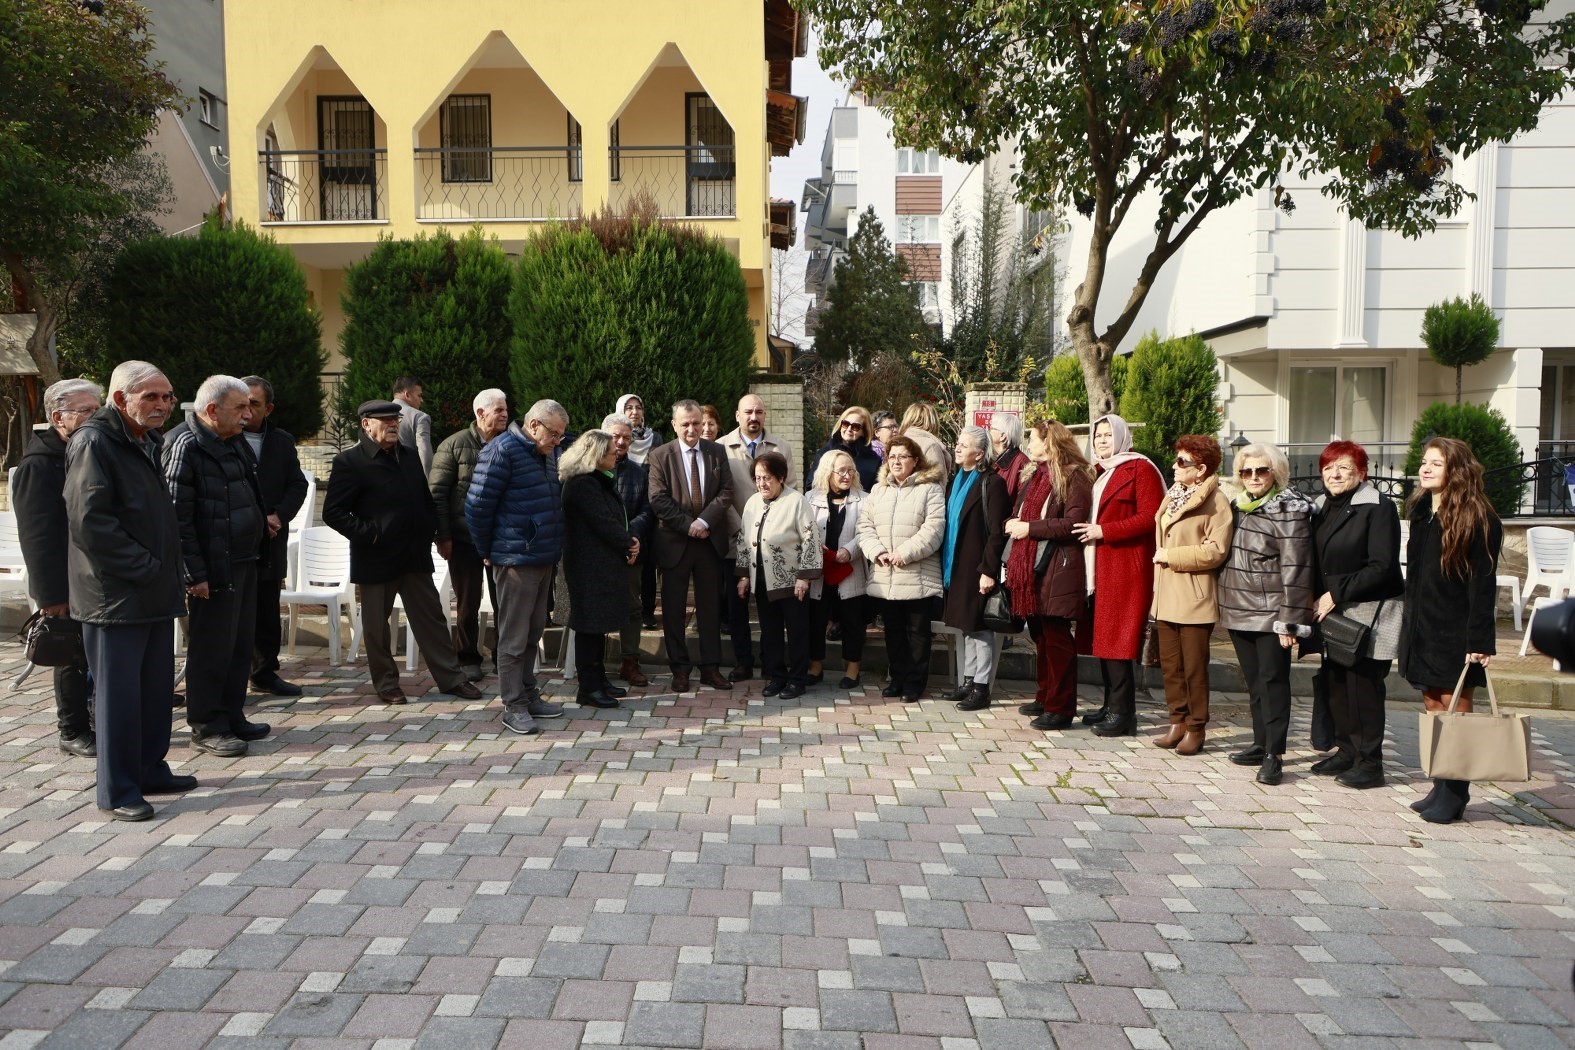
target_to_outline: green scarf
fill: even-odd
[[[1235,507],[1244,513],[1252,513],[1276,496],[1281,491],[1276,485],[1266,492],[1263,496],[1256,499],[1251,498],[1245,489],[1235,499]]]

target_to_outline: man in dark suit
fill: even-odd
[[[465,699],[479,699],[482,692],[466,680],[459,666],[447,619],[432,579],[431,545],[437,529],[436,507],[415,449],[399,442],[400,407],[392,402],[376,400],[363,403],[358,410],[363,432],[358,444],[335,455],[323,515],[324,523],[350,540],[352,581],[359,585],[363,630],[372,682],[382,703],[406,704],[393,654],[389,623],[396,596],[403,599],[405,613],[439,691]]]
[[[673,406],[673,428],[678,437],[651,452],[648,461],[650,508],[657,520],[652,551],[663,574],[662,590],[664,635],[675,692],[688,692],[692,665],[685,637],[685,608],[692,578],[700,654],[701,683],[714,689],[731,690],[731,683],[719,673],[721,584],[724,561],[731,557],[732,536],[728,528],[728,511],[732,501],[732,477],[722,446],[700,438],[702,414],[697,401],[681,400]]]
[[[309,486],[300,466],[293,436],[275,426],[269,419],[275,407],[273,385],[265,378],[254,375],[242,378],[250,392],[251,417],[246,425],[245,440],[258,464],[256,476],[270,533],[258,564],[256,618],[250,680],[254,689],[280,696],[300,696],[302,689],[278,676],[281,635],[280,599],[281,585],[288,572],[289,523],[301,509]]]

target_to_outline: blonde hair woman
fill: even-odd
[[[810,583],[810,681],[819,682],[827,649],[827,624],[838,623],[845,671],[838,688],[854,689],[859,683],[862,655],[871,618],[868,594],[868,565],[859,542],[858,525],[866,497],[855,461],[847,451],[831,450],[822,456],[808,499],[821,543],[825,576]]]
[[[824,459],[832,452],[839,451],[846,453],[853,459],[862,489],[868,492],[876,483],[882,460],[872,445],[875,438],[874,422],[869,411],[862,406],[854,405],[844,410],[835,423],[824,447],[819,451],[810,471],[812,477],[816,475]]]
[[[629,602],[628,566],[634,564],[639,544],[631,533],[624,504],[616,489],[613,475],[617,454],[610,432],[594,429],[583,433],[561,457],[558,467],[565,524],[565,546],[562,564],[566,585],[573,597],[569,612],[569,626],[576,634],[577,703],[602,709],[616,707],[625,690],[611,686],[604,665],[606,635],[620,629],[627,619]]]
[[[921,401],[912,403],[904,410],[899,431],[900,435],[912,439],[917,444],[927,463],[942,470],[944,480],[949,477],[953,469],[953,461],[950,450],[939,436],[941,428],[939,416],[934,405],[928,402]]]

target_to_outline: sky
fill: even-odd
[[[831,112],[846,97],[846,88],[835,81],[820,67],[817,54],[817,36],[812,26],[810,34],[808,54],[794,61],[792,93],[808,99],[808,112],[805,125],[805,140],[797,145],[786,158],[773,158],[771,166],[771,193],[773,197],[802,201],[804,180],[820,175],[820,157]],[[804,214],[800,211],[798,218],[801,244]]]

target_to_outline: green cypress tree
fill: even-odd
[[[906,356],[929,338],[929,330],[919,306],[919,288],[909,283],[905,263],[894,251],[872,206],[859,217],[857,232],[849,239],[847,256],[837,263],[831,287],[827,291],[828,306],[818,315],[814,348],[823,360],[848,361],[861,368],[882,353]]]
[[[1435,402],[1421,413],[1413,426],[1410,445],[1403,468],[1404,476],[1415,477],[1426,442],[1435,436],[1451,437],[1466,442],[1487,473],[1485,494],[1502,517],[1515,513],[1525,488],[1517,468],[1521,460],[1520,445],[1506,419],[1498,410],[1472,403],[1454,404]]]
[[[180,397],[189,399],[206,376],[222,373],[241,377],[252,373],[268,378],[275,388],[275,423],[301,440],[315,435],[323,426],[321,318],[310,306],[305,278],[290,251],[242,223],[226,229],[214,215],[196,237],[155,237],[130,245],[117,259],[104,288],[104,331],[110,361],[143,358],[162,368]]]
[[[744,279],[736,257],[716,238],[682,225],[664,223],[643,211],[634,215],[599,215],[554,224],[526,244],[517,269],[508,309],[514,328],[511,375],[522,405],[546,396],[562,403],[576,432],[596,427],[623,393],[640,394],[650,423],[663,424],[670,403],[685,397],[729,407],[745,392],[755,350]]]
[[[474,228],[456,240],[444,230],[406,240],[382,239],[366,259],[347,268],[342,299],[346,322],[339,338],[346,365],[338,410],[349,419],[362,401],[390,397],[395,379],[413,375],[423,383],[425,411],[432,415],[434,443],[470,424],[474,394],[490,386],[507,389],[509,332],[507,305],[511,267],[500,245]]]
[[[1134,449],[1152,458],[1161,468],[1162,475],[1168,476],[1174,441],[1183,434],[1217,435],[1223,421],[1215,398],[1218,379],[1216,355],[1198,334],[1163,340],[1152,331],[1137,343],[1129,359],[1126,386],[1120,401],[1120,415],[1129,421],[1146,424],[1133,432]]]

